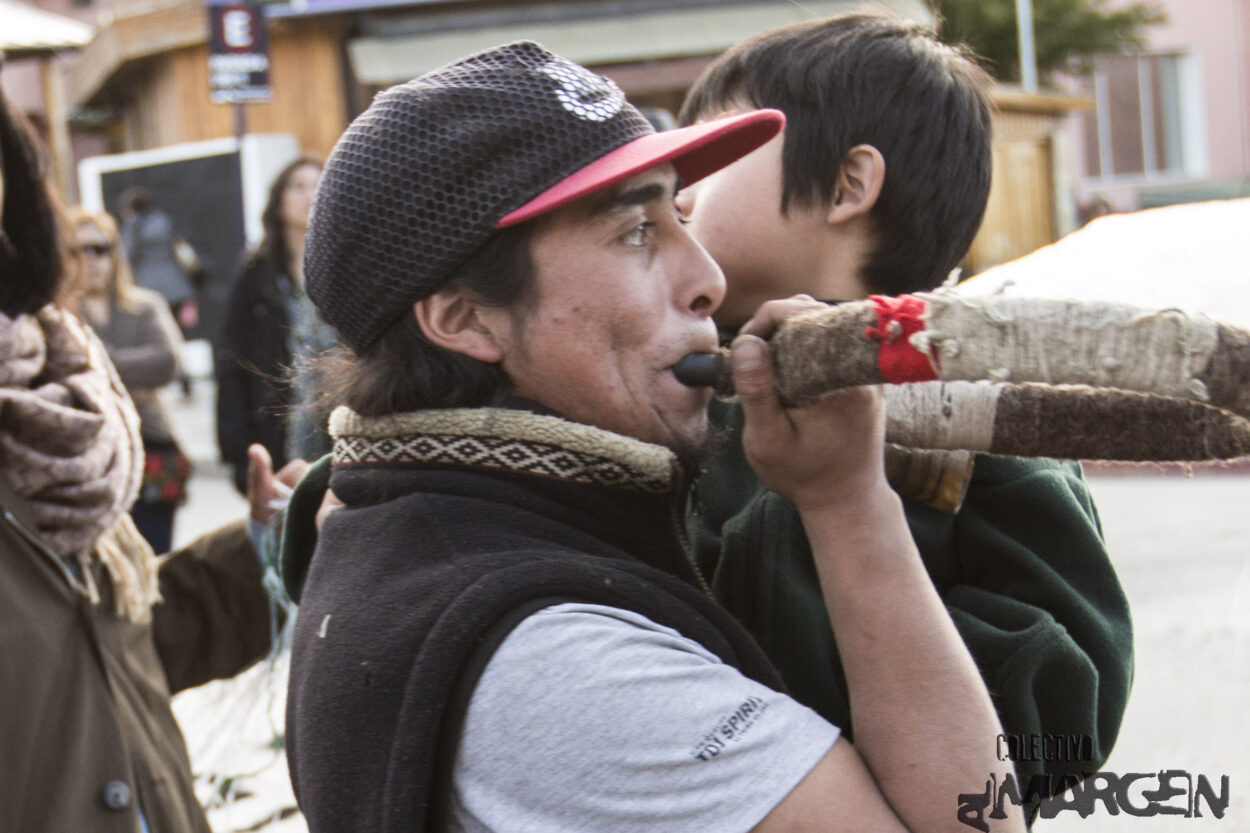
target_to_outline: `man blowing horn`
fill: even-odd
[[[331,486],[345,506],[327,517],[310,563],[287,562],[287,580],[301,604],[293,655],[288,718],[289,755],[297,794],[312,831],[511,830],[961,830],[956,797],[1006,766],[994,756],[1000,725],[984,682],[926,571],[883,470],[883,414],[876,390],[853,388],[804,409],[784,409],[776,398],[765,341],[772,325],[765,317],[735,348],[733,370],[746,421],[745,450],[764,483],[793,502],[807,534],[855,709],[850,726],[836,726],[794,700],[753,637],[710,596],[679,528],[686,481],[708,435],[708,392],[678,383],[671,368],[687,353],[715,348],[714,315],[726,292],[721,271],[686,229],[673,200],[681,184],[695,182],[773,138],[783,121],[776,111],[757,111],[657,135],[613,84],[528,42],[480,53],[383,93],[345,133],[328,160],[309,231],[306,272],[309,294],[349,347],[331,431],[336,441]],[[1002,829],[1024,829],[1019,808],[1008,807]]]

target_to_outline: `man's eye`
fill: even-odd
[[[631,229],[623,235],[621,239],[626,245],[635,246],[641,246],[645,244],[650,236],[651,230],[656,223],[649,221],[640,224]]]

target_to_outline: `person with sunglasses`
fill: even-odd
[[[75,248],[79,256],[80,277],[77,310],[101,338],[138,411],[146,465],[138,499],[130,511],[138,528],[157,553],[171,548],[175,513],[185,498],[185,484],[190,472],[189,460],[181,453],[157,391],[178,377],[181,336],[164,300],[154,292],[136,286],[121,243],[117,224],[109,214],[76,209],[71,214]]]

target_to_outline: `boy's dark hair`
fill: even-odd
[[[266,203],[261,216],[263,235],[254,255],[255,258],[267,260],[274,269],[284,274],[289,270],[290,254],[287,250],[282,213],[282,203],[283,195],[290,180],[296,171],[304,167],[315,167],[319,172],[323,167],[323,160],[311,155],[300,155],[284,167],[275,177],[271,184]]]
[[[346,345],[335,348],[318,361],[319,404],[327,409],[343,403],[365,417],[432,408],[475,407],[498,405],[512,390],[511,382],[501,367],[438,347],[427,339],[411,311],[402,315],[359,355]],[[475,293],[482,304],[513,308],[519,316],[534,302],[536,270],[529,251],[533,233],[541,218],[498,231],[457,269],[446,284],[459,285]]]
[[[990,187],[991,133],[988,75],[976,65],[967,51],[944,44],[924,26],[883,15],[855,14],[779,27],[733,46],[711,64],[693,85],[678,118],[682,125],[713,116],[730,107],[773,107],[787,114],[783,156],[784,182],[781,206],[828,206],[842,161],[851,148],[862,143],[876,147],[885,159],[886,175],[880,196],[872,209],[875,243],[860,276],[872,293],[893,294],[932,288],[943,282],[967,252],[983,217]]]
[[[46,165],[41,148],[25,118],[0,94],[0,174],[3,178],[3,211],[0,222],[0,311],[11,317],[34,311],[58,299],[62,287],[65,265],[64,236],[59,203],[47,184],[45,175]]]

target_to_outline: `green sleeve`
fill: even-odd
[[[279,569],[284,586],[290,598],[298,603],[301,597],[303,584],[317,543],[318,533],[316,517],[329,486],[332,463],[332,454],[326,454],[318,460],[306,471],[294,490],[283,516],[283,522],[279,544]]]
[[[982,671],[1008,734],[1089,735],[1093,740],[1093,760],[1044,762],[1051,776],[1099,769],[1114,742],[1125,706],[1132,672],[1131,629],[1127,604],[1103,543],[1097,515],[1078,466],[1070,463],[978,456],[964,505],[956,516],[905,500],[908,519],[925,563],[970,651]],[[740,449],[740,409],[717,403],[712,419],[729,434],[723,450],[711,459],[694,487],[686,516],[691,544],[718,597],[756,636],[785,679],[791,694],[849,732],[850,716],[845,683],[810,552],[797,512],[787,500],[765,490],[750,470]],[[1017,764],[1024,779],[1041,770],[1043,762]]]
[[[1107,552],[1096,511],[1078,464],[978,455],[967,497],[957,516],[910,503],[906,504],[913,535],[948,609],[985,678],[1008,735],[1084,735],[1092,739],[1091,759],[1044,762],[1016,761],[1022,777],[1045,771],[1056,779],[1063,774],[1096,771],[1104,763],[1116,739],[1127,701],[1132,675],[1132,629],[1127,601]]]

